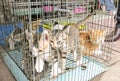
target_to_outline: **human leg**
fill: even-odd
[[[107,11],[111,14],[109,15],[115,15],[116,11],[115,6],[113,2],[113,0],[105,0],[106,10]]]
[[[116,24],[115,31],[111,33],[111,34],[106,36],[105,42],[112,42],[113,41],[114,42],[120,39],[120,22],[117,22]]]
[[[105,0],[100,0],[100,4],[103,11],[106,11]]]
[[[103,5],[105,5],[105,0],[100,0],[100,4]]]
[[[120,39],[120,0],[119,0],[117,14],[116,18],[117,22],[116,24],[115,31],[111,33],[109,34],[111,35],[107,35],[105,41],[105,42],[118,41],[116,40]]]

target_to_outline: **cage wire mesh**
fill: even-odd
[[[84,81],[88,81],[107,70],[111,58],[112,52],[111,47],[112,49],[112,44],[104,42],[105,36],[112,30],[114,30],[114,17],[105,12],[102,12],[96,0],[74,0],[76,1],[70,0],[3,0],[0,4],[0,19],[1,17],[0,24],[0,43],[2,47],[8,54],[10,56],[25,75],[29,81]]]

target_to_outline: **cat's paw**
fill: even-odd
[[[60,75],[66,72],[64,71],[66,70],[64,70],[60,72]]]
[[[82,65],[82,63],[83,57],[81,56],[78,60],[77,58],[76,64],[77,66]]]
[[[86,70],[87,66],[85,65],[81,65],[81,69],[84,70]]]
[[[53,80],[57,78],[59,76],[50,76],[50,80]]]
[[[93,53],[96,55],[102,55],[103,51],[102,50],[98,50]]]
[[[77,61],[76,64],[78,66],[82,64],[82,60],[81,59]]]

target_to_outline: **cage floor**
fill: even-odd
[[[87,60],[86,66],[88,67],[84,70],[81,70],[83,69],[79,66],[77,67],[74,66],[76,65],[75,62],[74,62],[71,60],[69,59],[72,59],[72,55],[68,55],[67,59],[68,58],[67,60],[66,58],[66,67],[73,68],[71,67],[75,67],[74,69],[69,70],[64,73],[60,75],[56,78],[53,80],[53,79],[51,80],[49,77],[49,72],[46,77],[40,80],[40,81],[87,81],[102,73],[107,70],[107,67],[102,64],[101,64],[98,62],[88,57],[84,57],[83,59],[83,63],[84,61],[86,62]],[[20,69],[21,67],[22,54],[21,52],[17,50],[12,50],[14,51],[10,51],[9,54],[10,56],[18,66]]]
[[[64,73],[60,75],[55,79],[50,80],[52,79],[46,77],[39,81],[88,81],[95,77],[96,76],[104,72],[108,69],[107,67],[94,60],[89,58],[90,57],[84,57],[83,59],[83,63],[87,62],[86,63],[85,65],[88,67],[84,70],[83,70],[81,66],[75,67],[76,66],[75,62],[72,61],[67,59],[66,67],[69,68],[76,67],[72,69],[68,71],[67,71]],[[68,58],[71,59],[71,56],[73,55],[68,55]]]

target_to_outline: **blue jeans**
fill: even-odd
[[[113,0],[100,0],[100,4],[103,5],[104,5],[106,6],[106,10],[109,11],[115,11],[116,10],[115,7]]]

